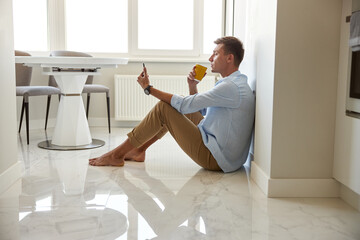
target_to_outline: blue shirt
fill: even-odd
[[[210,151],[221,169],[225,172],[231,172],[240,168],[246,161],[248,155],[251,142],[255,111],[255,98],[253,93],[247,82],[247,77],[236,70],[234,73],[218,81],[212,89],[203,93],[199,93],[185,97],[174,95],[171,100],[171,105],[178,111],[183,114],[191,113],[199,111],[206,116],[198,125],[204,144]]]

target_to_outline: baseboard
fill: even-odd
[[[270,179],[269,182],[268,196],[271,197],[340,197],[340,183],[333,179]]]
[[[251,176],[254,181],[260,188],[268,197],[340,197],[340,183],[334,179],[330,178],[331,179],[275,179],[269,178],[265,172],[254,162],[252,162],[251,171]]]
[[[44,129],[45,125],[45,118],[43,119],[38,119],[30,120],[29,123],[29,128],[30,130],[39,129]],[[48,121],[47,128],[53,128],[55,125],[55,118],[49,118]],[[25,132],[26,130],[26,123],[25,119],[23,119],[21,131]],[[17,128],[19,125],[19,121],[17,121]]]
[[[340,192],[340,196],[342,200],[343,200],[351,206],[360,211],[360,195],[356,193],[346,186],[342,184],[341,183]]]
[[[9,188],[17,181],[21,178],[21,163],[19,162],[17,162],[10,167],[1,174],[0,175],[0,195],[5,192]]]
[[[268,188],[269,178],[267,174],[253,161],[251,161],[251,178],[258,186],[267,197],[268,195]]]

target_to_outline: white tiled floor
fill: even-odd
[[[148,149],[146,163],[126,162],[125,167],[92,167],[87,164],[88,158],[100,155],[115,147],[123,141],[129,129],[113,128],[110,136],[105,128],[91,128],[92,137],[106,141],[106,146],[97,149],[78,151],[50,151],[37,148],[37,143],[45,139],[45,134],[42,130],[31,131],[30,145],[26,146],[26,139],[19,139],[19,159],[23,165],[23,178],[19,185],[20,193],[19,197],[3,196],[0,200],[0,239],[135,239],[227,239],[285,240],[298,239],[322,239],[327,240],[360,239],[360,213],[338,198],[291,198],[267,199],[249,178],[250,169],[246,167],[234,173],[225,174],[203,170],[191,161],[168,135]]]

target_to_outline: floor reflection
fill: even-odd
[[[238,239],[239,234],[246,238],[248,235],[251,239],[251,208],[251,204],[247,182],[247,177],[245,169],[239,172],[232,174],[227,174],[208,172],[204,170],[200,170],[193,176],[185,181],[184,185],[179,189],[172,189],[168,187],[174,179],[164,179],[160,180],[152,177],[145,171],[142,171],[135,167],[127,166],[120,172],[119,177],[115,180],[128,198],[128,215],[135,215],[132,220],[129,217],[129,229],[128,234],[132,234],[131,239],[220,239],[227,235],[227,239]],[[107,206],[112,207],[116,209],[119,204],[118,194],[115,193],[111,195]],[[174,186],[178,184],[176,181],[184,181],[184,179],[179,179],[174,182]],[[167,186],[163,183],[167,180]],[[237,188],[231,188],[236,184]]]
[[[93,179],[87,179],[88,163],[90,152],[84,151],[74,152],[48,152],[48,161],[44,161],[34,166],[23,179],[22,193],[19,197],[20,204],[18,213],[19,219],[18,225],[20,234],[28,239],[49,239],[50,236],[59,239],[116,239],[125,233],[127,229],[127,218],[123,213],[105,207],[110,190],[106,187],[98,192],[107,192],[106,199],[96,199],[98,188],[97,190]],[[98,176],[97,180],[107,178],[104,176]],[[92,178],[97,174],[91,174]],[[102,182],[97,182],[100,186]]]
[[[193,176],[172,178],[156,178],[146,171],[144,163],[129,162],[124,168],[100,167],[89,167],[87,163],[90,153],[85,151],[77,152],[47,152],[47,160],[37,164],[23,177],[22,193],[19,198],[19,231],[29,239],[46,239],[50,236],[55,236],[59,239],[220,239],[225,233],[228,239],[237,239],[238,234],[245,236],[251,236],[251,204],[247,168],[232,174],[226,174],[199,169]]]
[[[117,211],[108,208],[74,207],[65,208],[65,207],[48,208],[36,208],[38,209],[26,212],[26,208],[20,215],[24,216],[19,222],[19,226],[22,236],[27,236],[28,239],[47,239],[51,238],[60,239],[102,239],[106,240],[115,239],[125,233],[127,228],[127,217]]]
[[[78,152],[70,151],[62,153],[63,160],[55,161],[60,180],[63,186],[63,191],[65,195],[78,195],[84,193],[85,180],[88,167],[88,160],[90,157],[90,151]],[[71,164],[68,163],[69,159],[71,162]]]

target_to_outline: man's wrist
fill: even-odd
[[[189,90],[190,95],[194,95],[194,94],[198,93],[196,85],[195,87],[190,87]]]
[[[151,89],[150,91],[151,86],[152,88],[153,86],[149,84],[148,86],[144,88],[144,92],[146,95],[150,95]]]

